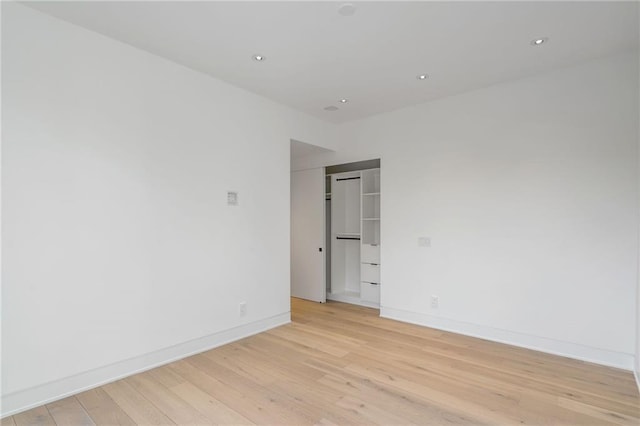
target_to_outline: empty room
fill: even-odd
[[[330,1],[1,1],[1,320],[0,417],[2,426],[39,425],[640,425],[640,3],[633,1],[411,1],[334,2]]]

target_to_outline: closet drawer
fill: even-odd
[[[361,266],[361,281],[376,283],[380,284],[380,269],[379,265],[363,264]]]
[[[360,296],[361,300],[374,303],[379,304],[380,298],[380,286],[376,284],[367,283],[362,281],[361,286]]]
[[[361,249],[361,261],[364,263],[373,263],[380,264],[380,246],[378,245],[362,244]]]

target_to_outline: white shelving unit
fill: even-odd
[[[360,171],[340,173],[331,176],[331,272],[327,295],[327,299],[373,307],[379,307],[380,295],[380,168]]]
[[[361,250],[361,279],[360,298],[362,302],[379,306],[380,298],[380,169],[361,171],[362,201]]]

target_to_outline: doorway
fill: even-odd
[[[291,171],[291,296],[323,303],[328,299],[378,308],[380,297],[380,159],[296,170]],[[323,148],[304,146],[304,152],[319,149],[326,152]],[[293,164],[293,146],[292,142],[292,168]]]
[[[376,308],[380,307],[380,227],[381,223],[380,206],[380,182],[381,172],[379,159],[325,167],[326,204],[325,233],[325,243],[328,253],[325,262],[325,283],[327,292],[326,299]]]

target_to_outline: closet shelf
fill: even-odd
[[[364,193],[361,195],[366,196],[373,196],[380,195],[380,192],[372,192],[370,193]]]

